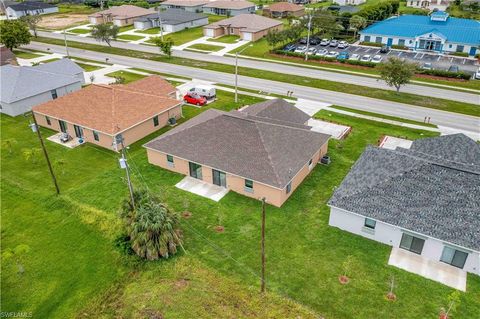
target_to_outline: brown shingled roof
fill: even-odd
[[[159,76],[151,76],[127,85],[93,85],[78,91],[74,92],[37,106],[33,108],[34,112],[73,123],[101,132],[111,135],[115,135],[120,132],[142,122],[181,103],[167,95],[172,92],[173,86]]]
[[[225,1],[221,0],[223,1],[215,1],[209,2],[203,7],[207,8],[211,8],[230,9],[243,9],[256,6],[252,2],[240,0],[232,1]]]
[[[155,12],[153,9],[147,9],[140,7],[132,5],[123,5],[119,6],[114,6],[106,10],[102,11],[89,15],[89,17],[100,17],[103,15],[111,15],[115,18],[122,18],[120,19],[139,17],[145,15],[151,14]]]
[[[273,12],[294,12],[299,11],[304,9],[303,6],[287,2],[276,2],[278,3],[274,3],[268,6],[268,9]]]

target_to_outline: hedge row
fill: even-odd
[[[309,60],[314,60],[332,62],[338,62],[347,64],[364,66],[368,67],[372,67],[372,68],[376,66],[376,64],[371,62],[366,62],[354,60],[337,60],[336,58],[330,57],[313,55],[309,55]],[[287,51],[280,50],[276,50],[272,53],[284,55],[286,56],[299,57],[303,58],[305,55],[302,53],[298,53]]]
[[[361,45],[376,47],[381,47],[384,45],[381,43],[374,42],[370,42],[362,41],[364,42],[360,42],[360,46]]]
[[[415,73],[442,77],[469,80],[471,77],[471,75],[467,73],[463,72],[451,72],[444,70],[438,70],[434,69],[430,70],[418,69]]]

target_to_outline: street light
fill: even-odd
[[[163,25],[161,16],[160,12],[162,7],[158,6],[158,13],[159,25],[159,29],[162,42],[164,40],[163,35]]]
[[[32,132],[37,133],[46,161],[55,187],[56,189],[56,194],[58,195],[60,194],[60,190],[50,161],[49,158],[48,154],[43,141],[40,130],[37,123],[36,119],[32,111],[32,115],[34,123],[32,123],[29,125],[32,131]]]
[[[64,36],[64,40],[66,52],[68,58],[70,58],[69,53],[69,51],[67,41],[66,33],[66,29],[64,29],[63,32]]]
[[[238,55],[248,48],[253,46],[251,43],[250,45],[245,47],[241,50],[236,52],[235,55],[235,98],[234,100],[236,104],[238,101]]]
[[[308,20],[308,25],[307,40],[307,44],[305,54],[305,61],[309,60],[308,59],[308,54],[309,46],[310,36],[311,28],[312,14],[310,14]]]

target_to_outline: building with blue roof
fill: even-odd
[[[441,11],[435,11],[430,16],[408,15],[404,15],[397,17],[392,17],[386,20],[375,23],[359,32],[361,41],[380,43],[390,46],[395,45],[404,46],[416,51],[430,51],[442,53],[457,52],[465,52],[472,56],[479,52],[480,40],[480,22],[475,20],[449,17],[448,13]]]

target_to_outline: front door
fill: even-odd
[[[226,188],[226,173],[224,172],[213,169],[212,168],[213,184]]]
[[[391,47],[393,43],[393,39],[392,38],[388,38],[387,41],[387,46],[390,47]]]
[[[475,47],[471,47],[469,54],[471,56],[475,56],[477,48]]]
[[[406,250],[419,254],[423,253],[422,252],[425,240],[408,234],[404,233],[401,240],[400,247]]]
[[[74,125],[74,129],[76,137],[79,138],[83,138],[83,131],[82,127],[78,126],[79,125]]]
[[[201,180],[202,178],[202,166],[198,164],[190,162],[189,163],[190,176]]]

